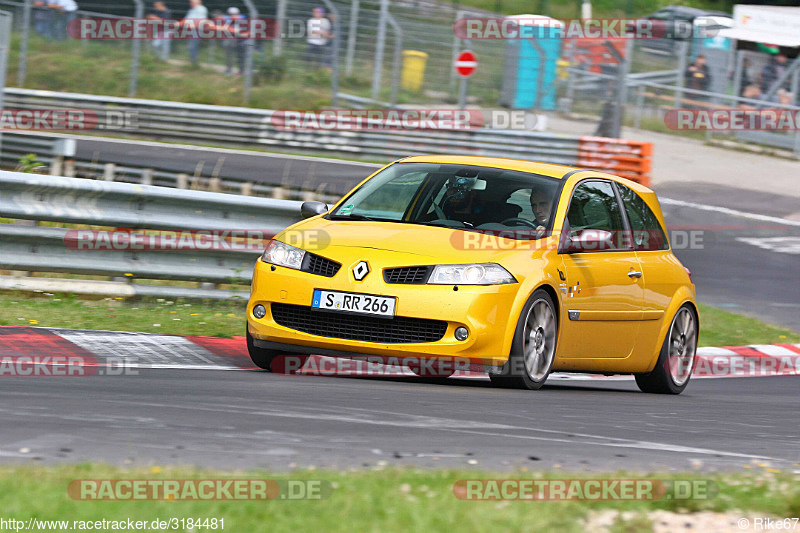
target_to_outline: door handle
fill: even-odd
[[[642,276],[642,272],[638,271],[636,271],[630,270],[627,275],[631,278],[641,278]]]

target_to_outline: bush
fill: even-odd
[[[257,75],[255,76],[256,84],[266,83],[273,84],[278,84],[282,82],[286,74],[287,68],[287,61],[285,56],[268,56],[256,65],[256,69]]]

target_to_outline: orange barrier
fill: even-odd
[[[589,136],[580,136],[579,141],[577,166],[599,170],[626,178],[645,186],[650,186],[650,174],[652,163],[652,143],[619,139]]]

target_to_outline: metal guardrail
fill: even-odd
[[[570,165],[580,165],[581,161],[604,160],[604,165],[589,168],[615,172],[614,156],[635,154],[641,144],[609,138],[605,144],[617,144],[615,151],[600,150],[597,158],[585,157],[584,137],[512,130],[482,129],[463,131],[420,130],[416,131],[365,131],[329,130],[297,131],[281,129],[282,119],[271,110],[215,106],[20,89],[8,89],[6,107],[12,109],[36,109],[71,108],[95,111],[101,121],[105,112],[130,113],[136,117],[137,127],[126,133],[171,141],[254,146],[319,153],[332,152],[352,157],[371,158],[398,158],[421,153],[516,157]],[[646,173],[639,178],[629,168],[624,176],[647,183]],[[648,159],[647,167],[649,171],[649,150],[639,151],[639,157]],[[634,146],[633,151],[626,152],[619,148],[626,145]]]
[[[336,192],[310,188],[301,183],[293,186],[285,183],[260,183],[232,177],[223,178],[200,175],[191,175],[170,169],[160,169],[151,164],[146,166],[133,166],[110,163],[95,159],[78,159],[77,146],[81,139],[64,135],[28,133],[2,133],[3,143],[0,147],[0,167],[15,169],[21,158],[33,153],[44,166],[38,172],[55,176],[77,177],[167,187],[229,193],[303,201],[312,199],[333,203],[341,197]]]
[[[35,154],[38,161],[42,162],[58,173],[65,158],[74,158],[76,154],[76,140],[67,138],[20,134],[4,132],[2,136],[2,145],[0,145],[0,165],[12,168],[16,167],[21,158],[29,154]]]
[[[147,186],[0,171],[0,217],[95,227],[162,230],[255,230],[261,235],[273,233],[299,220],[300,202]],[[7,224],[0,224],[0,269],[35,272],[55,272],[162,280],[179,280],[228,284],[249,281],[258,252],[240,250],[227,250],[223,247],[179,249],[138,249],[134,248],[83,250],[67,245],[75,236],[75,228]],[[133,294],[152,294],[191,297],[227,298],[242,295],[236,292],[204,287],[184,287],[135,284]],[[132,290],[122,283],[113,290],[129,296]],[[10,286],[5,279],[0,287]],[[42,283],[53,283],[50,278]]]

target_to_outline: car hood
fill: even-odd
[[[306,243],[304,248],[324,256],[326,248],[356,248],[366,250],[378,250],[407,255],[408,264],[435,263],[463,263],[498,262],[510,254],[518,254],[522,251],[537,256],[541,247],[529,241],[516,241],[480,233],[448,228],[399,223],[363,221],[329,221],[319,216],[297,224],[278,234],[276,238],[289,244]],[[312,242],[320,243],[313,247]]]

